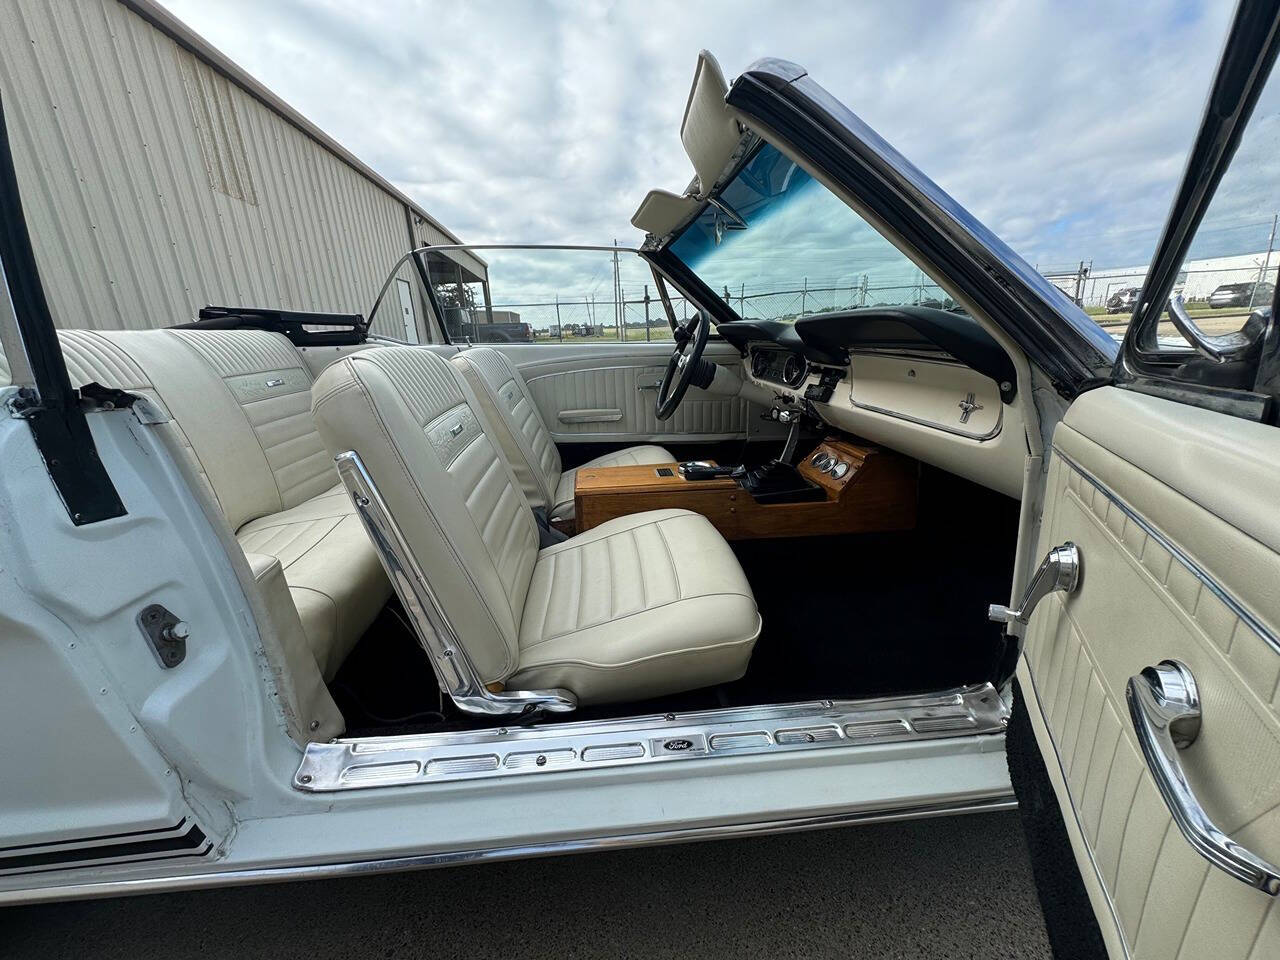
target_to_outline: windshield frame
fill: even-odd
[[[755,62],[734,81],[725,102],[751,130],[822,178],[825,184],[915,262],[929,264],[928,273],[1006,333],[1067,400],[1108,378],[1120,346],[1029,264],[793,62],[767,58]],[[659,253],[668,246],[668,237],[655,240]]]
[[[484,243],[452,243],[424,245],[412,248],[393,263],[366,317],[371,322],[387,295],[402,266],[412,261],[431,305],[434,326],[432,330],[441,334],[442,344],[455,345],[444,321],[444,315],[435,295],[425,260],[427,253],[468,252],[483,250],[542,250],[631,254],[644,261],[655,275],[655,281],[662,279],[693,305],[709,313],[716,324],[740,318],[692,274],[680,269],[682,265],[678,259],[655,256],[655,252],[645,248],[614,244]],[[658,290],[665,315],[674,335],[678,322],[671,306],[669,292],[660,286]],[[713,330],[710,334],[712,338],[721,339]]]

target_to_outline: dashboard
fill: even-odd
[[[1020,496],[1027,445],[1020,405],[1016,404],[1017,378],[1013,362],[995,340],[971,317],[923,307],[877,307],[804,317],[794,323],[768,320],[735,321],[718,325],[717,332],[741,351],[747,379],[787,402],[805,402],[810,412],[832,427],[910,455],[1014,497]]]

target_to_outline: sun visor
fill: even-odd
[[[696,213],[701,205],[697,199],[687,196],[679,196],[666,190],[656,189],[648,193],[631,219],[632,226],[660,238],[668,235],[678,226]]]
[[[699,55],[693,81],[681,126],[681,140],[694,167],[698,182],[698,199],[705,199],[737,148],[741,135],[737,122],[729,112],[725,99],[729,89],[722,70],[713,55],[704,49]]]

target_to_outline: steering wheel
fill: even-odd
[[[702,359],[711,324],[710,314],[700,309],[697,314],[686,323],[677,323],[674,333],[676,346],[669,360],[655,400],[655,415],[659,421],[666,421],[680,405],[689,386],[694,385],[704,388],[709,386],[715,375],[715,364]]]

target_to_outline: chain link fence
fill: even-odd
[[[664,305],[647,287],[633,298],[624,288],[621,302],[611,299],[560,297],[537,302],[494,302],[491,307],[494,318],[515,319],[529,327],[532,340],[561,342],[585,340],[606,341],[659,341],[672,339]],[[889,285],[871,285],[865,277],[851,285],[810,285],[806,279],[790,288],[754,291],[742,284],[737,291],[727,288],[719,291],[729,305],[744,319],[776,319],[792,321],[802,316],[862,307],[911,304],[953,310],[957,304],[939,287],[926,278],[912,283]],[[684,297],[671,297],[671,305],[677,319],[688,319],[697,309]],[[483,337],[485,329],[482,312],[475,310],[472,327]],[[501,329],[507,324],[495,323]]]
[[[489,322],[481,308],[458,311],[466,324],[463,335],[481,342],[668,341],[673,338],[663,303],[647,286],[633,294],[624,288],[621,300],[566,296],[532,302],[493,302]],[[754,290],[745,284],[717,291],[742,318],[792,321],[806,315],[875,306],[917,305],[952,311],[961,308],[945,291],[922,274],[914,282],[876,285],[865,275],[852,284],[810,284],[807,278],[781,289]],[[1237,318],[1273,300],[1280,254],[1270,252],[1192,263],[1179,276],[1174,290],[1186,298],[1191,315],[1213,317],[1234,329]],[[1090,261],[1081,261],[1073,271],[1047,270],[1044,275],[1114,335],[1123,334],[1146,276],[1146,270],[1093,270]],[[670,302],[677,319],[687,319],[697,309],[684,297],[673,297]]]

